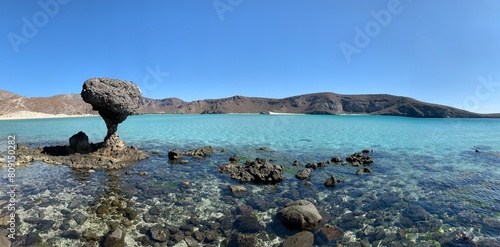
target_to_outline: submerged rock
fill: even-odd
[[[31,232],[26,235],[25,240],[24,242],[25,246],[38,245],[36,244],[42,243],[42,239],[38,234],[34,232]]]
[[[317,237],[315,239],[317,244],[322,245],[326,245],[334,243],[334,241],[339,240],[341,240],[344,236],[344,231],[338,227],[327,224],[321,228],[316,234]]]
[[[204,146],[206,147],[197,148],[182,152],[182,154],[189,156],[202,157],[207,157],[212,155],[214,150],[211,146]]]
[[[295,176],[297,178],[303,180],[309,179],[311,176],[311,174],[313,170],[312,168],[307,168],[299,170],[298,170]]]
[[[284,178],[283,167],[280,165],[273,165],[266,160],[257,158],[255,161],[246,161],[245,166],[238,165],[234,164],[226,164],[222,165],[218,168],[219,172],[227,174],[232,178],[244,182],[272,183],[276,183],[282,181]]]
[[[256,233],[265,228],[260,224],[260,223],[255,215],[251,214],[245,214],[236,219],[233,225],[233,228],[242,233]]]
[[[229,160],[230,162],[234,163],[238,163],[240,161],[240,157],[238,155],[234,155],[230,157]]]
[[[346,157],[346,161],[350,163],[354,166],[365,166],[369,164],[374,162],[374,160],[370,157],[367,155],[363,153],[355,153]]]
[[[60,236],[63,238],[72,239],[79,239],[81,237],[80,233],[75,230],[68,230],[70,231],[66,231],[62,232]]]
[[[115,230],[108,235],[106,237],[104,241],[104,247],[121,247],[125,246],[125,233],[119,228]]]
[[[244,186],[238,185],[229,185],[229,187],[232,193],[233,192],[235,194],[245,192],[247,190]]]
[[[164,228],[160,226],[153,226],[149,231],[151,238],[157,241],[162,242],[168,241],[170,237],[170,231],[166,228]]]
[[[327,187],[332,187],[336,186],[339,182],[336,178],[335,175],[333,175],[325,181],[324,185]]]
[[[312,247],[314,242],[314,236],[311,232],[307,231],[303,231],[284,239],[286,240],[282,243],[282,247]]]
[[[308,230],[316,228],[321,221],[322,217],[316,207],[310,202],[306,200],[299,200],[292,202],[288,203],[283,209],[279,211],[277,215],[278,217],[285,227],[292,230]]]
[[[168,156],[169,160],[179,160],[183,158],[182,151],[178,149],[175,149],[168,151]]]

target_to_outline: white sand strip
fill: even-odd
[[[17,111],[19,112],[15,112],[4,114],[0,114],[0,120],[12,120],[29,119],[33,119],[54,118],[59,118],[78,117],[83,117],[96,116],[98,115],[86,114],[78,115],[56,114],[51,114],[38,112],[26,111]]]

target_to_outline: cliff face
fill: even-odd
[[[331,93],[315,93],[279,99],[262,98],[238,96],[220,99],[211,99],[186,102],[176,98],[157,99],[141,98],[138,113],[165,113],[198,114],[249,113],[271,112],[286,113],[321,114],[360,114],[383,115],[432,118],[447,118],[500,117],[500,114],[478,114],[450,107],[422,102],[411,98],[383,94],[363,95],[343,95]],[[2,105],[1,114],[25,110],[39,112],[55,114],[95,114],[90,105],[85,103],[78,94],[59,95],[43,98],[27,98],[5,91],[0,90],[0,101]]]

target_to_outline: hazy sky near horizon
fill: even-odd
[[[155,98],[177,97],[187,101],[237,95],[278,98],[314,92],[333,92],[343,94],[367,94],[382,93],[406,96],[427,102],[443,104],[477,112],[500,112],[500,1],[406,0],[323,0],[317,1],[295,0],[238,0],[100,1],[50,0],[28,1],[5,0],[0,2],[1,21],[0,26],[0,88],[29,97],[81,92],[83,81],[92,77],[111,77],[135,82],[146,97]]]

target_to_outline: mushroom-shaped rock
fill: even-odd
[[[292,230],[308,230],[316,228],[321,221],[322,217],[315,206],[310,202],[306,200],[299,200],[292,202],[288,203],[277,215],[278,217],[285,227]]]
[[[119,138],[117,131],[118,125],[121,123],[139,107],[139,104],[141,93],[140,89],[133,83],[116,79],[104,78],[91,78],[84,82],[81,96],[84,101],[92,105],[93,109],[97,111],[104,120],[108,129],[103,146],[106,147],[112,147],[116,146],[121,147],[124,145]]]

